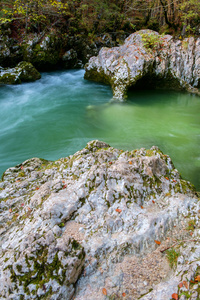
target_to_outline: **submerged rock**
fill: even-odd
[[[131,35],[125,40],[124,44],[119,47],[109,48],[102,48],[97,57],[92,57],[89,62],[85,67],[85,79],[97,81],[109,84],[112,86],[114,98],[121,99],[125,99],[128,88],[148,88],[148,87],[177,89],[186,90],[200,95],[198,88],[200,88],[200,37],[196,41],[193,37],[182,40],[174,40],[172,36],[168,35],[163,36],[151,30],[141,30]]]
[[[1,247],[0,254],[1,271],[0,276],[0,299],[71,299],[84,300],[105,299],[105,294],[111,299],[155,299],[169,300],[174,292],[181,294],[185,286],[178,288],[178,284],[183,281],[187,282],[187,292],[194,296],[190,299],[198,299],[200,290],[190,283],[190,279],[198,285],[195,279],[200,268],[199,221],[199,201],[190,183],[183,180],[174,166],[169,156],[162,153],[156,146],[148,150],[144,149],[129,151],[118,150],[101,141],[91,141],[85,148],[71,156],[52,162],[35,158],[28,160],[17,166],[6,170],[0,183],[0,243]],[[167,248],[179,254],[169,264],[166,253]]]
[[[6,69],[0,68],[0,84],[17,84],[23,82],[28,82],[37,80],[41,78],[41,77],[40,73],[36,70],[32,64],[24,61],[22,61],[14,68],[8,68]]]

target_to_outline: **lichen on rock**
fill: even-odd
[[[18,84],[22,82],[28,82],[35,81],[41,78],[41,77],[40,73],[36,70],[32,64],[28,62],[22,61],[14,68],[5,68],[7,69],[0,68],[0,84]]]
[[[122,293],[126,294],[127,299],[159,299],[168,300],[173,292],[177,292],[179,281],[183,280],[187,270],[194,277],[199,265],[199,260],[193,259],[199,255],[199,200],[192,185],[181,178],[168,155],[164,155],[157,147],[128,151],[113,148],[104,142],[92,141],[85,148],[70,156],[53,162],[35,158],[6,170],[0,183],[0,229],[1,239],[0,262],[1,266],[0,281],[0,299],[104,299],[102,288],[106,289],[109,299],[121,299]],[[176,269],[171,270],[164,250],[176,242],[180,254]],[[194,225],[188,228],[188,222]],[[193,236],[191,241],[191,228]]]
[[[110,84],[113,90],[113,98],[124,100],[127,95],[127,91],[130,87],[135,88],[139,86],[145,87],[164,88],[170,88],[176,90],[186,90],[192,93],[200,94],[199,90],[200,86],[200,54],[199,47],[200,39],[195,40],[193,37],[182,40],[174,40],[172,36],[168,35],[163,36],[151,30],[141,30],[132,34],[125,40],[124,44],[118,47],[108,48],[102,48],[97,57],[92,57],[85,67],[85,79],[97,81]]]

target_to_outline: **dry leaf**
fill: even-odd
[[[17,213],[14,215],[17,217],[20,215]]]
[[[36,190],[39,190],[39,187],[36,187]]]
[[[122,293],[122,296],[125,297],[126,295],[126,293]]]
[[[141,206],[142,209],[145,209],[143,208],[145,207]]]
[[[183,287],[183,283],[181,283],[183,282],[179,283],[178,287],[179,285],[179,288],[181,288]]]
[[[200,282],[200,276],[199,274],[196,278],[195,276],[195,281],[196,281]]]
[[[25,206],[24,205],[24,203],[21,203],[21,207]]]
[[[188,289],[188,285],[187,281],[183,281],[183,285],[184,285],[186,289]]]
[[[174,293],[173,293],[171,297],[172,297],[172,299],[178,300],[178,294]]]
[[[132,164],[132,161],[129,161],[129,164]]]
[[[170,179],[168,177],[164,177],[168,180]]]
[[[154,240],[157,245],[160,245],[162,243],[160,241]]]
[[[116,209],[116,213],[117,212],[121,213],[122,210],[120,209]]]
[[[178,181],[174,180],[172,181],[176,183]]]
[[[152,203],[155,203],[154,199],[153,201],[152,199]]]
[[[9,210],[10,214],[12,211],[11,207]]]
[[[109,164],[112,164],[112,162],[109,162]]]
[[[67,186],[67,185],[66,183],[63,187],[64,190]]]
[[[23,169],[23,166],[21,166],[21,169]]]
[[[28,211],[31,211],[31,209],[32,208],[28,207]]]
[[[104,295],[107,295],[107,290],[104,288],[103,287],[102,292]]]

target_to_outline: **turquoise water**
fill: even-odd
[[[190,94],[167,91],[140,91],[130,92],[127,103],[109,103],[112,96],[111,87],[83,80],[84,70],[74,70],[50,73],[44,73],[40,81],[20,85],[0,87],[0,173],[2,174],[6,169],[32,157],[38,157],[53,160],[72,154],[84,147],[89,140],[96,139],[103,140],[112,146],[129,150],[143,147],[148,148],[155,144],[165,153],[171,156],[175,165],[185,179],[189,180],[200,190],[200,120],[199,116],[200,108],[200,98]]]

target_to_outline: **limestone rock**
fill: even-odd
[[[141,30],[131,35],[125,40],[124,44],[119,47],[107,48],[102,48],[97,57],[92,57],[89,62],[85,67],[85,79],[103,82],[111,85],[113,90],[113,97],[119,99],[125,99],[128,88],[133,87],[147,87],[166,88],[186,90],[193,93],[200,94],[199,90],[200,84],[200,39],[195,40],[193,37],[182,40],[175,40],[169,35],[163,36],[151,30]]]
[[[188,281],[188,291],[195,300],[199,297],[199,289],[189,283],[195,280],[200,268],[199,258],[200,254],[199,237],[199,201],[190,183],[183,180],[174,166],[169,156],[163,154],[156,146],[148,150],[143,148],[139,150],[125,151],[113,148],[107,144],[99,141],[91,141],[85,148],[70,156],[53,162],[34,158],[19,165],[6,170],[0,183],[0,262],[1,266],[0,279],[0,299],[70,299],[82,300],[106,299],[101,289],[106,289],[108,299],[133,299],[156,299],[169,300],[174,292],[181,294],[178,284],[182,281]],[[171,247],[180,254],[176,264],[171,270],[165,250]]]
[[[17,84],[23,82],[28,82],[37,80],[41,78],[41,77],[40,73],[36,70],[32,64],[24,61],[22,61],[14,68],[8,68],[6,69],[0,68],[0,84]]]

